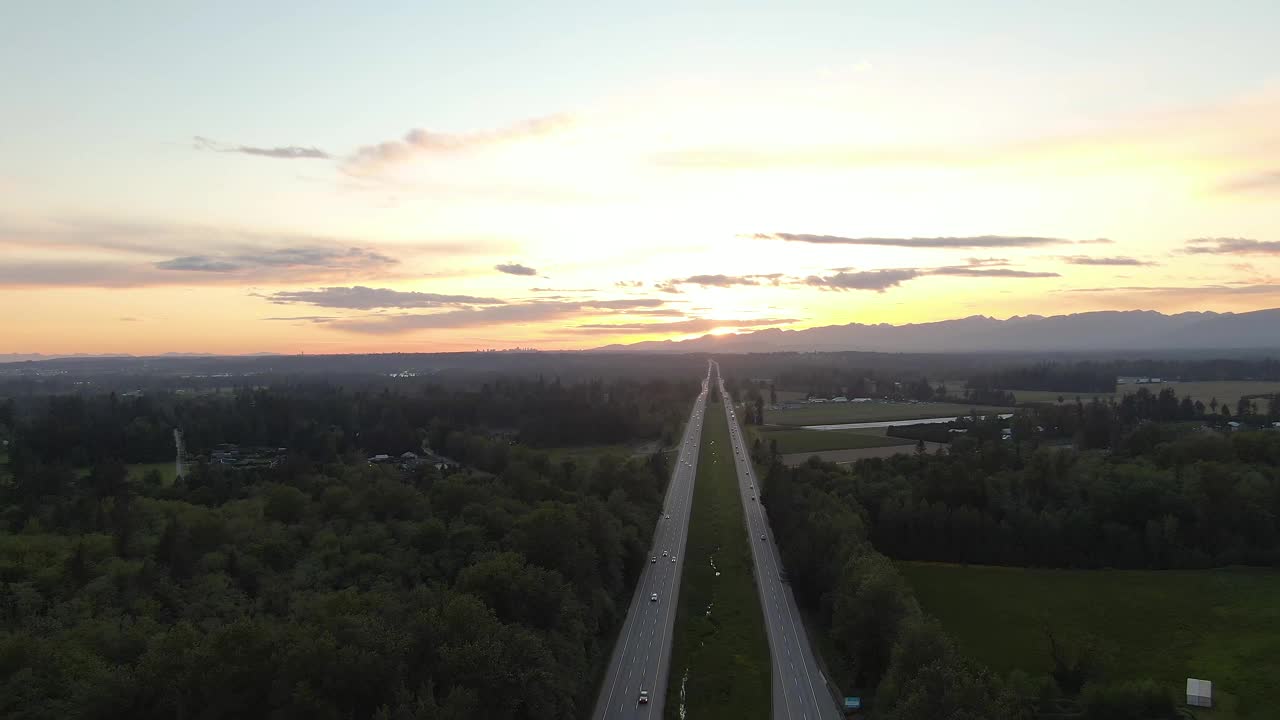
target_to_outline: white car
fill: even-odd
[[[639,704],[648,704],[649,700],[648,693],[647,691],[641,690],[639,696],[639,701],[638,699]]]
[[[674,563],[676,562],[676,560],[675,556],[672,556],[671,558],[671,562]]]
[[[651,563],[656,563],[656,556],[653,556],[651,559]]]
[[[666,515],[665,516],[666,519],[670,519],[670,515],[668,514]]]
[[[657,593],[653,593],[652,595],[651,593],[651,602],[656,602],[658,599],[658,595]]]

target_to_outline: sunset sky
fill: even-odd
[[[441,3],[51,2],[7,7],[0,36],[0,353],[323,352],[442,351],[521,346],[560,349],[754,329],[1127,309],[1243,311],[1280,306],[1280,1],[1134,2]]]

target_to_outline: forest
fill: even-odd
[[[636,386],[625,383],[555,389],[553,384],[498,384],[469,398],[431,392],[419,398],[377,394],[354,399],[333,388],[249,390],[185,402],[103,397],[50,399],[47,410],[15,418],[15,454],[25,459],[0,472],[0,716],[7,718],[458,718],[563,718],[585,716],[647,550],[669,471],[663,453],[630,460],[609,456],[581,465],[469,428],[481,422],[506,423],[518,411],[553,427],[531,429],[543,442],[560,442],[572,432],[603,441],[676,430],[694,394],[693,385]],[[168,411],[182,417],[194,438],[292,444],[287,459],[277,467],[244,471],[200,463],[170,486],[155,471],[133,478],[121,461],[172,452],[141,427],[165,422]],[[363,454],[430,437],[467,456],[467,469],[443,472],[428,464],[407,471],[363,462]],[[58,442],[74,452],[83,470],[58,459]],[[123,419],[140,427],[137,432],[102,426]],[[56,442],[39,443],[39,432],[56,433]]]
[[[864,459],[854,464],[846,491],[866,510],[870,536],[878,549],[897,559],[1066,568],[1198,568],[1236,564],[1280,566],[1280,431],[1270,427],[1275,403],[1263,414],[1254,401],[1241,401],[1245,414],[1231,415],[1229,408],[1208,408],[1175,395],[1169,387],[1154,395],[1143,388],[1121,400],[1049,404],[1020,408],[1010,420],[967,418],[944,425],[902,426],[889,431],[898,436],[951,442],[947,452]],[[1225,422],[1234,416],[1259,429],[1234,428]]]
[[[763,497],[797,601],[810,610],[827,645],[824,654],[834,682],[847,693],[865,696],[872,717],[896,720],[931,720],[942,717],[993,720],[1028,720],[1039,717],[1076,717],[1085,720],[1173,720],[1178,708],[1171,691],[1148,680],[1112,679],[1087,638],[1058,636],[1046,628],[1045,653],[1053,670],[1041,677],[1018,669],[1003,678],[965,655],[937,621],[922,611],[912,589],[891,558],[879,550],[872,514],[860,503],[846,470],[814,460],[798,468],[772,464],[763,486]]]
[[[369,454],[418,452],[426,439],[436,452],[447,453],[442,437],[450,430],[472,430],[498,434],[530,447],[616,443],[638,440],[659,440],[668,445],[678,432],[686,410],[683,403],[697,393],[696,381],[620,380],[563,384],[556,379],[498,378],[470,390],[429,385],[404,389],[349,389],[322,381],[194,395],[160,392],[137,395],[48,395],[5,404],[13,429],[10,456],[15,469],[23,470],[33,463],[62,464],[81,468],[110,458],[132,463],[168,460],[174,458],[173,428],[181,429],[192,452],[203,452],[221,443],[287,448],[290,454],[326,462]]]
[[[766,447],[753,448],[756,461],[770,468],[762,492],[798,600],[812,610],[833,645],[827,658],[843,687],[859,688],[874,697],[877,718],[971,717],[1017,717],[1072,708],[1090,718],[1170,718],[1175,710],[1170,694],[1148,682],[1110,682],[1096,676],[1095,659],[1077,638],[1047,638],[1055,670],[1048,678],[996,677],[962,656],[936,623],[923,614],[893,561],[916,560],[1048,568],[1200,568],[1240,565],[1280,567],[1280,430],[1230,430],[1230,408],[1208,408],[1166,390],[1154,395],[1143,389],[1119,401],[1065,402],[1020,408],[1010,420],[968,418],[949,425],[965,432],[950,435],[949,450],[864,459],[844,468],[814,458],[799,467],[785,468]],[[1245,401],[1243,419],[1265,428],[1276,408]]]

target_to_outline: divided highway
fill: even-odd
[[[827,686],[813,652],[790,588],[782,579],[782,567],[764,509],[759,500],[759,487],[731,400],[725,391],[722,378],[718,387],[728,421],[753,557],[756,585],[760,594],[769,642],[772,670],[772,719],[777,720],[840,720],[843,716]]]
[[[710,365],[689,419],[663,504],[663,513],[657,524],[650,561],[641,573],[592,715],[596,719],[662,718],[667,690],[674,622],[700,444],[710,378]],[[641,693],[645,693],[646,702],[641,703]]]

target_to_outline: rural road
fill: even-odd
[[[670,667],[670,657],[679,586],[684,560],[684,551],[710,377],[710,366],[687,424],[663,505],[663,516],[658,521],[650,554],[655,561],[646,564],[640,576],[622,628],[617,638],[604,681],[592,714],[592,719],[659,719],[663,717]],[[649,703],[639,704],[640,691],[648,692]],[[650,599],[656,593],[657,601]]]
[[[781,580],[782,571],[778,552],[763,508],[759,501],[759,487],[731,400],[725,391],[722,378],[719,388],[731,435],[748,533],[752,549],[756,585],[760,594],[771,656],[772,716],[773,720],[840,720],[843,716],[826,684],[810,644],[790,587]]]

